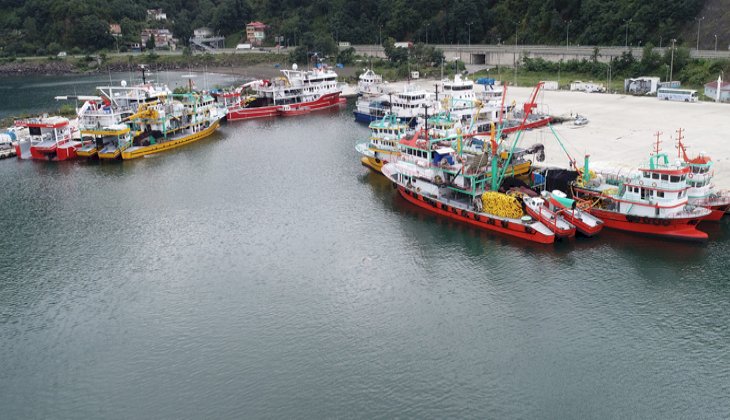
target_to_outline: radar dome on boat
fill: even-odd
[[[297,64],[295,63],[292,64],[292,69],[295,70],[299,69],[298,68]]]
[[[127,85],[127,84],[126,80],[122,80],[120,83],[122,87],[126,87]]]

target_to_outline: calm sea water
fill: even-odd
[[[119,86],[123,80],[130,85],[142,82],[142,75],[140,71],[134,72],[93,74],[84,76],[68,75],[37,77],[22,76],[0,77],[0,119],[26,113],[34,114],[56,110],[63,104],[77,105],[72,101],[55,101],[54,96],[94,95],[96,86]],[[233,75],[173,71],[163,72],[147,71],[145,80],[157,83],[164,83],[171,89],[181,86],[187,86],[191,78],[196,88],[209,89],[219,86],[229,86],[244,78]]]
[[[156,157],[124,162],[62,162],[0,161],[0,405],[3,418],[320,418],[332,417],[491,418],[730,418],[730,224],[705,225],[712,239],[703,245],[661,241],[612,232],[545,247],[497,236],[434,217],[404,202],[384,179],[360,166],[353,145],[367,136],[367,129],[353,122],[348,110],[307,117],[227,124],[213,138]]]

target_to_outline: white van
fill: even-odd
[[[252,45],[249,43],[245,43],[243,44],[239,44],[236,46],[236,50],[248,50],[252,49]]]

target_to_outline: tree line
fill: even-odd
[[[223,36],[243,36],[247,21],[259,20],[270,26],[270,35],[282,36],[284,45],[322,44],[330,47],[340,41],[362,44],[381,44],[387,39],[435,44],[499,43],[609,45],[637,44],[680,37],[680,30],[702,10],[704,0],[411,0],[316,0],[305,2],[297,0],[0,0],[0,55],[53,54],[56,50],[75,48],[88,52],[114,48],[133,40],[139,42],[139,30],[150,25],[169,29],[185,44],[195,28],[206,26]],[[147,22],[146,9],[162,8],[169,20],[160,22]],[[120,23],[123,34],[122,40],[109,35],[109,23]]]

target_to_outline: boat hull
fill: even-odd
[[[552,118],[550,117],[546,117],[540,119],[529,122],[526,122],[524,126],[518,124],[518,125],[503,128],[502,134],[509,134],[514,133],[521,130],[528,130],[542,127],[546,126],[551,122]],[[490,129],[485,131],[480,131],[472,135],[487,136],[491,135]]]
[[[643,234],[684,240],[701,241],[705,241],[708,237],[707,233],[698,230],[697,226],[705,217],[669,218],[658,218],[628,215],[596,208],[591,208],[589,211],[591,215],[597,217],[603,221],[604,225],[608,228]]]
[[[279,115],[279,106],[273,105],[274,106],[269,106],[250,108],[240,108],[228,112],[227,117],[227,121],[233,121],[250,119],[271,117],[275,117]]]
[[[96,157],[98,157],[98,150],[97,148],[94,148],[90,149],[80,149],[76,151],[77,158],[78,157],[89,159],[92,159]]]
[[[561,216],[567,221],[577,228],[575,229],[584,236],[591,237],[599,233],[603,227],[602,221],[583,210],[566,208],[558,201],[551,197],[547,201],[553,211],[561,211]],[[583,220],[584,216],[590,219],[596,219],[593,225]]]
[[[121,153],[122,159],[126,160],[133,159],[156,153],[170,150],[187,145],[209,136],[215,132],[219,126],[221,120],[217,120],[207,128],[196,133],[191,134],[181,138],[143,147],[132,147],[127,149]]]
[[[374,121],[376,121],[383,118],[383,116],[371,115],[371,114],[355,111],[353,112],[355,119],[356,122],[366,123],[370,123]]]
[[[382,167],[388,162],[386,162],[374,157],[363,156],[361,159],[361,164],[366,167],[367,167],[376,172],[382,174]]]
[[[702,220],[711,221],[720,221],[725,214],[730,210],[730,204],[726,197],[711,199],[713,198],[696,198],[690,197],[687,203],[697,206],[704,207],[712,211],[711,215]]]
[[[283,105],[272,105],[268,106],[245,108],[239,108],[228,112],[227,120],[232,121],[279,116],[283,115],[282,110]],[[346,102],[346,98],[340,98],[340,92],[336,92],[326,94],[313,101],[304,102],[288,105],[297,110],[307,107],[307,111],[301,113],[307,113],[318,110],[326,109],[338,106]]]
[[[575,236],[576,228],[572,225],[569,227],[565,226],[564,228],[558,225],[559,215],[558,217],[550,210],[546,208],[544,209],[537,209],[527,205],[525,208],[526,212],[533,218],[541,222],[551,230],[552,230],[557,238],[570,238]]]
[[[82,143],[78,141],[67,141],[65,142],[43,147],[31,146],[29,157],[35,160],[39,160],[62,161],[74,159],[77,157],[76,150],[82,146]]]
[[[425,197],[402,186],[396,184],[399,192],[407,201],[419,207],[444,217],[474,226],[483,229],[496,232],[503,234],[538,243],[547,244],[553,243],[555,239],[554,235],[546,235],[528,226],[518,223],[496,217],[489,217],[470,211],[455,208],[436,200]]]
[[[121,158],[122,153],[120,149],[117,148],[112,151],[108,152],[99,152],[97,156],[101,159],[108,160],[113,160]]]

